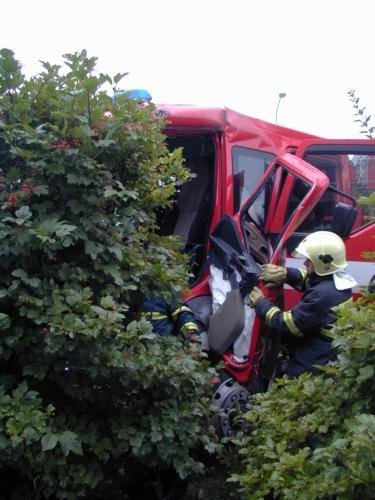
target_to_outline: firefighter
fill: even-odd
[[[202,326],[195,316],[190,308],[185,304],[178,304],[175,306],[170,305],[167,301],[161,298],[147,298],[143,300],[142,314],[146,319],[150,321],[153,327],[153,332],[161,336],[166,336],[182,334],[185,339],[192,343],[200,343],[203,330]]]
[[[356,285],[355,280],[344,270],[347,266],[345,245],[343,241],[337,234],[326,231],[317,231],[304,238],[292,254],[295,257],[305,258],[304,265],[306,269],[286,268],[270,264],[264,265],[260,279],[270,288],[286,283],[304,292],[300,302],[290,310],[282,311],[266,298],[258,287],[254,288],[250,294],[250,302],[256,313],[285,340],[289,348],[290,354],[289,358],[282,363],[281,373],[293,378],[304,372],[318,373],[315,365],[323,365],[336,358],[336,353],[331,344],[331,340],[324,332],[336,321],[336,315],[332,308],[352,299],[352,287]]]

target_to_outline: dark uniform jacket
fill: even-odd
[[[336,290],[332,275],[320,276],[313,274],[307,277],[304,270],[287,268],[287,283],[304,292],[301,301],[289,311],[282,311],[271,303],[267,298],[260,300],[255,307],[257,314],[264,318],[267,324],[281,334],[290,347],[291,355],[288,361],[284,364],[283,372],[290,376],[295,376],[307,371],[314,371],[314,365],[323,365],[336,357],[335,351],[332,347],[330,338],[326,336],[323,330],[329,328],[336,320],[336,316],[332,308],[352,298],[352,289]]]
[[[183,333],[195,331],[198,335],[200,331],[200,325],[190,308],[184,304],[173,305],[169,304],[163,298],[148,298],[143,300],[142,311],[142,315],[153,324],[153,332],[161,336],[176,335],[179,333]]]

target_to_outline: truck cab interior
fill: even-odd
[[[193,175],[192,179],[177,188],[174,202],[171,208],[163,211],[160,215],[158,221],[161,234],[172,234],[178,236],[181,240],[182,246],[181,250],[188,253],[190,265],[191,279],[192,283],[196,281],[202,272],[207,244],[210,220],[212,215],[215,189],[215,148],[212,136],[208,134],[190,135],[167,136],[167,146],[171,151],[177,148],[183,148],[184,166],[190,170]]]

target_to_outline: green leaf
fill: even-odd
[[[135,453],[137,454],[143,443],[146,435],[144,432],[136,432],[136,434],[130,438],[130,444],[133,448]]]
[[[4,313],[0,313],[0,330],[5,330],[9,328],[11,324],[11,321],[8,315]]]
[[[94,241],[89,240],[85,242],[85,253],[89,255],[94,261],[97,257],[99,253],[100,254],[104,249],[103,245],[94,242]]]
[[[118,84],[121,80],[122,79],[129,73],[117,73],[113,78],[114,83],[117,84]]]
[[[372,379],[374,375],[374,366],[372,365],[367,365],[365,366],[360,368],[359,371],[359,376],[357,377],[357,381],[361,383],[369,379]]]
[[[70,173],[70,174],[67,175],[67,180],[69,184],[76,184],[81,185],[88,186],[93,183],[93,179],[89,177],[75,174]]]
[[[118,264],[113,263],[111,264],[104,265],[103,264],[102,269],[104,273],[113,277],[115,282],[118,286],[123,286],[124,282],[121,276],[121,270]]]
[[[108,247],[108,249],[111,253],[115,254],[115,255],[119,261],[122,261],[123,256],[122,253],[122,247],[119,245],[116,246]]]
[[[162,441],[163,437],[162,433],[158,431],[153,431],[151,434],[151,442],[155,443],[158,442]]]
[[[78,440],[78,438],[76,434],[70,431],[64,431],[59,437],[59,441],[63,452],[66,457],[71,452],[75,453],[82,456],[82,452],[83,453],[81,444]]]
[[[20,278],[21,281],[26,284],[34,288],[38,288],[40,286],[41,282],[39,278],[32,278],[30,279],[27,274],[23,269],[18,268],[11,272],[11,274],[15,277]]]
[[[21,206],[17,211],[16,209],[15,215],[20,219],[27,220],[31,218],[32,217],[32,213],[29,206]]]
[[[41,441],[42,447],[42,451],[47,451],[52,449],[55,448],[55,447],[59,440],[59,435],[51,432],[49,432],[43,436]]]
[[[110,309],[114,307],[115,305],[115,301],[114,301],[112,296],[105,296],[107,297],[103,297],[100,302],[103,308],[108,309]]]
[[[24,281],[27,281],[27,273],[22,269],[18,268],[11,272],[12,276],[17,277]]]
[[[0,435],[0,450],[4,450],[9,446],[9,442],[4,436]]]
[[[104,197],[107,198],[118,196],[118,191],[117,191],[110,186],[107,186],[104,191]]]

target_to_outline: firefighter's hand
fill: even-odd
[[[262,299],[264,298],[264,294],[263,293],[259,288],[255,286],[249,295],[250,306],[253,307]]]
[[[193,331],[191,336],[186,335],[185,337],[187,338],[189,351],[191,356],[198,359],[203,358],[207,358],[210,350],[208,336],[207,332],[203,331],[199,333]]]
[[[183,328],[182,330],[185,338],[189,343],[201,343],[201,338],[198,329],[188,328]]]
[[[287,275],[287,271],[285,267],[283,267],[271,264],[266,264],[262,266],[262,272],[258,279],[265,281],[267,288],[273,288],[282,285],[286,281]]]

